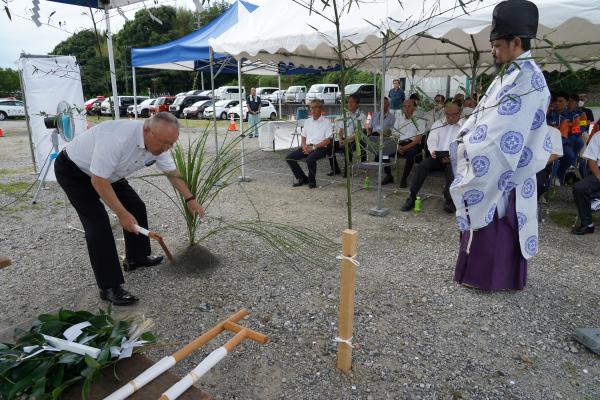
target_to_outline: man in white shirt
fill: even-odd
[[[451,185],[454,177],[449,156],[450,143],[457,138],[461,126],[464,121],[460,119],[461,109],[458,103],[450,102],[445,107],[445,122],[437,121],[433,124],[427,140],[427,145],[432,157],[424,159],[419,165],[415,175],[411,182],[410,194],[401,209],[403,211],[411,211],[414,207],[416,198],[420,189],[425,181],[430,172],[441,170],[445,172],[446,182],[443,194],[445,199],[444,206],[444,210],[449,213],[454,213],[456,210],[449,191]]]
[[[592,196],[600,195],[600,134],[595,134],[591,139],[582,157],[587,159],[587,165],[589,173],[585,178],[575,184],[573,188],[573,195],[578,211],[581,226],[572,228],[572,233],[578,235],[584,235],[590,233],[594,233],[595,228],[592,219],[591,204]]]
[[[310,110],[311,116],[305,121],[301,136],[301,147],[291,152],[286,156],[286,160],[297,180],[292,187],[298,187],[307,184],[311,189],[316,187],[316,180],[317,160],[325,157],[331,149],[330,148],[332,141],[332,130],[330,121],[326,118],[321,116],[322,108],[321,100],[312,100],[310,104]],[[307,176],[297,162],[305,157],[309,174]]]
[[[360,134],[362,138],[365,134],[361,131],[366,128],[366,115],[359,110],[360,99],[357,95],[353,94],[347,97],[347,124],[349,153],[349,162],[351,163],[353,158],[353,154],[355,150],[355,135],[357,130],[361,130]],[[338,132],[339,141],[334,141],[334,151],[331,158],[329,160],[331,168],[331,172],[326,175],[331,176],[341,173],[335,154],[337,152],[342,153],[345,161],[344,151],[345,153],[344,120],[340,117],[336,123],[336,128]],[[346,161],[344,165],[343,177],[346,177],[347,169]],[[362,153],[362,147],[365,146],[361,143],[360,153]]]
[[[421,143],[422,137],[426,132],[426,119],[416,116],[416,105],[414,99],[406,99],[403,104],[403,108],[400,117],[396,119],[394,126],[394,130],[398,135],[399,141],[397,151],[398,156],[406,160],[400,183],[401,188],[407,188],[407,179],[411,172],[414,164],[414,158],[421,150]],[[384,169],[386,175],[381,184],[393,183],[393,178],[391,172],[391,167],[387,166]]]
[[[547,125],[548,133],[551,141],[552,151],[549,157],[546,167],[536,174],[538,200],[548,189],[551,174],[554,162],[558,159],[563,156],[563,149],[561,133],[557,128]]]
[[[135,303],[138,299],[122,288],[124,280],[110,222],[104,203],[116,214],[123,228],[126,256],[123,266],[125,270],[132,270],[138,267],[158,265],[162,260],[162,256],[151,256],[149,237],[139,234],[135,225],[148,228],[146,208],[144,203],[127,181],[126,177],[143,168],[154,164],[166,175],[172,185],[185,199],[190,212],[203,218],[204,212],[180,176],[168,151],[179,138],[179,123],[173,115],[167,112],[161,112],[143,122],[126,120],[104,122],[75,137],[58,156],[55,162],[55,172],[57,180],[77,212],[84,229],[90,260],[100,292],[100,297],[116,305],[127,305]]]

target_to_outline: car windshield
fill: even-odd
[[[184,101],[185,97],[186,96],[180,96],[178,97],[177,97],[173,103],[173,105],[178,105],[182,103]]]
[[[322,93],[324,89],[324,86],[312,85],[309,91],[309,92],[316,93]]]
[[[299,87],[290,87],[288,90],[289,93],[296,93],[301,91],[301,88]]]
[[[211,101],[209,100],[202,100],[197,102],[196,102],[191,106],[195,107],[199,107],[203,105],[212,105]]]
[[[138,105],[144,106],[147,105],[151,105],[154,101],[154,99],[147,99],[145,100]]]
[[[160,97],[160,99],[159,97],[155,103],[155,105],[160,105],[164,104],[166,98],[164,97]]]
[[[350,84],[345,87],[345,90],[346,94],[350,94],[355,92],[359,89],[362,84]]]

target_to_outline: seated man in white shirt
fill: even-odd
[[[538,200],[548,189],[551,174],[554,161],[563,156],[563,150],[561,133],[558,129],[548,125],[548,133],[549,133],[552,146],[552,151],[548,161],[546,167],[536,174],[537,186],[537,192]],[[529,153],[524,152],[522,157],[527,157]]]
[[[395,133],[399,135],[399,142],[397,152],[398,156],[406,160],[400,183],[400,187],[404,188],[407,187],[407,179],[411,172],[414,164],[414,158],[421,150],[421,143],[422,137],[426,132],[426,119],[417,116],[415,103],[413,99],[406,99],[403,104],[403,108],[400,117],[396,119],[394,126]],[[391,171],[391,167],[387,166],[384,169],[386,175],[381,184],[393,183],[393,179]]]
[[[126,180],[127,176],[147,166],[155,164],[159,170],[165,173],[171,184],[185,199],[190,213],[204,217],[204,211],[181,178],[171,157],[169,150],[179,137],[179,122],[173,115],[167,112],[162,112],[144,121],[121,120],[104,122],[75,137],[57,157],[54,168],[57,180],[77,212],[83,226],[90,260],[100,292],[100,297],[116,305],[129,305],[139,300],[122,288],[124,280],[109,218],[104,203],[116,214],[123,229],[125,244],[125,260],[122,265],[126,271],[155,265],[162,261],[162,256],[152,256],[149,238],[139,233],[135,225],[148,229],[148,222],[145,204]]]
[[[366,125],[366,115],[359,110],[360,99],[357,95],[353,94],[347,97],[347,127],[348,135],[349,157],[349,162],[352,163],[355,143],[355,129],[365,129]],[[344,120],[340,117],[336,122],[336,128],[338,131],[338,135],[339,141],[334,141],[334,151],[331,158],[329,160],[331,168],[331,172],[326,175],[331,176],[341,173],[335,153],[338,152],[342,153],[345,161],[344,151],[345,147],[344,126]],[[343,177],[346,177],[347,169],[346,161],[344,165]],[[362,142],[361,147],[365,145]]]
[[[583,179],[576,183],[573,188],[573,195],[578,211],[581,226],[572,228],[572,233],[578,235],[584,235],[590,233],[594,233],[595,227],[592,220],[591,203],[593,193],[594,194],[600,193],[600,133],[593,135],[583,155],[583,159],[587,159],[588,175]]]
[[[317,160],[325,157],[330,150],[330,146],[332,142],[332,130],[330,121],[326,118],[321,116],[322,105],[320,100],[312,100],[310,104],[310,117],[305,121],[301,136],[301,147],[291,152],[286,156],[286,160],[297,180],[292,186],[297,187],[307,184],[311,188],[316,188],[316,180]],[[306,158],[308,169],[308,177],[298,164],[298,160]]]
[[[440,170],[445,172],[446,182],[443,194],[445,199],[444,206],[444,210],[449,213],[454,213],[456,209],[449,192],[450,186],[454,178],[451,164],[449,154],[450,143],[456,138],[464,121],[460,119],[461,107],[456,103],[452,102],[445,105],[445,122],[437,121],[433,124],[427,140],[428,148],[431,154],[431,158],[427,158],[418,165],[416,173],[411,182],[410,190],[410,194],[401,209],[403,211],[411,211],[414,207],[416,198],[418,193],[430,172]]]

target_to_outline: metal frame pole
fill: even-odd
[[[389,213],[389,208],[382,208],[382,188],[383,154],[384,119],[384,103],[386,60],[387,32],[383,34],[382,65],[382,75],[381,82],[382,86],[381,90],[380,119],[379,146],[378,176],[377,196],[378,200],[377,207],[369,209],[369,214],[375,216],[383,217]]]
[[[247,182],[251,180],[245,175],[244,143],[245,136],[243,126],[243,107],[242,84],[242,78],[241,74],[242,64],[241,58],[238,58],[237,64],[238,68],[238,81],[239,103],[239,107],[240,111],[239,119],[241,139],[241,176],[237,177],[240,182]],[[249,104],[248,107],[248,113],[249,111]]]
[[[22,92],[25,114],[26,123],[28,131],[29,142],[32,159],[33,164],[34,168],[34,173],[38,173],[37,165],[36,161],[31,127],[30,118],[27,106],[26,95],[26,91],[22,74],[22,70],[20,68],[18,71]]]
[[[211,77],[211,94],[213,105],[213,124],[214,128],[215,148],[215,152],[217,158],[218,156],[218,137],[217,132],[216,109],[216,103],[214,85],[214,70],[213,66],[214,60],[214,55],[212,47],[210,47],[209,50],[210,69]]]
[[[132,83],[133,87],[134,103],[134,117],[137,121],[138,116],[137,109],[137,93],[136,80],[135,67],[132,66]]]
[[[110,26],[109,4],[105,4],[105,15],[107,34],[107,41],[109,61],[110,74],[113,96],[113,109],[115,120],[119,120],[119,103],[117,87],[115,68],[113,51],[112,34]]]
[[[278,95],[279,113],[279,119],[282,119],[282,111],[281,92],[281,75],[278,71]]]

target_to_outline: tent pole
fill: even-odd
[[[244,138],[245,136],[243,126],[243,104],[242,87],[241,64],[241,58],[238,58],[237,65],[238,63],[238,84],[240,117],[239,119],[241,138],[241,176],[238,178],[240,182],[248,182],[249,178],[245,174],[244,146]],[[249,113],[249,106],[248,111]]]
[[[202,70],[201,73],[201,87],[203,91],[205,90],[204,81],[204,75]]]
[[[209,47],[209,59],[210,63],[211,83],[211,96],[213,104],[213,124],[214,128],[215,148],[215,153],[218,158],[218,139],[217,132],[216,109],[216,103],[214,87],[214,68],[213,70],[214,55],[212,47]]]
[[[380,96],[381,100],[380,107],[380,123],[379,142],[378,175],[377,197],[378,201],[377,207],[369,209],[369,214],[375,216],[383,217],[389,213],[389,208],[382,208],[382,188],[383,152],[384,124],[384,110],[385,88],[386,57],[387,37],[387,32],[383,34],[382,42],[383,40],[382,53],[382,64],[381,91]]]
[[[446,84],[446,99],[450,99],[450,92],[451,80],[451,76],[448,75],[447,77]]]
[[[134,118],[137,120],[138,115],[137,110],[137,95],[136,80],[135,67],[132,66],[132,84],[133,88],[134,104]]]
[[[280,120],[282,117],[282,112],[281,93],[281,75],[278,71],[278,99],[279,111],[279,115],[278,113]]]
[[[373,99],[374,103],[374,112],[377,112],[377,95],[376,91],[377,85],[377,72],[375,72],[373,73],[374,95]]]
[[[32,133],[30,118],[27,106],[26,93],[22,72],[23,65],[21,64],[18,70],[20,82],[21,87],[25,113],[25,117],[27,126],[29,142],[32,160],[33,165],[34,169],[34,173],[38,173],[37,163],[36,163]]]
[[[107,34],[107,41],[109,61],[110,74],[113,96],[113,109],[115,120],[119,119],[119,103],[117,88],[115,68],[113,51],[112,34],[110,26],[109,3],[105,4],[105,15]]]

